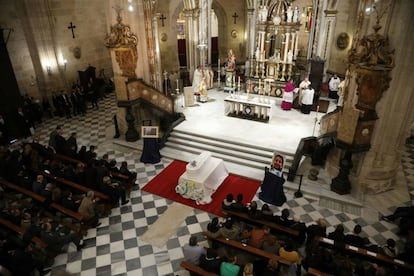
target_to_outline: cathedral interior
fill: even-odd
[[[282,152],[286,157],[286,203],[281,207],[271,206],[275,214],[285,208],[308,226],[320,218],[325,218],[328,233],[341,223],[349,233],[356,223],[362,225],[362,233],[374,243],[381,245],[393,238],[402,252],[414,241],[413,225],[406,236],[398,235],[398,225],[378,218],[394,212],[396,208],[412,206],[414,191],[414,108],[414,88],[406,84],[412,76],[410,68],[414,59],[414,36],[410,35],[414,27],[414,2],[410,0],[150,0],[0,0],[1,115],[7,125],[7,141],[31,141],[34,137],[47,146],[50,132],[58,125],[64,125],[65,137],[76,131],[79,146],[98,145],[97,157],[107,154],[118,163],[126,161],[130,170],[137,173],[137,186],[129,194],[130,204],[113,208],[109,216],[100,218],[101,226],[87,230],[82,251],[70,246],[64,253],[57,255],[47,271],[48,275],[59,275],[63,271],[76,275],[189,275],[180,265],[184,258],[182,249],[191,235],[199,236],[199,243],[209,246],[203,232],[214,215],[194,208],[162,248],[139,239],[173,202],[140,189],[176,159],[188,162],[204,148],[223,158],[230,172],[261,181],[264,166],[270,164],[272,152]],[[287,111],[280,109],[286,84],[291,81],[297,89],[306,78],[317,97],[310,115],[304,115],[297,108]],[[95,99],[89,98],[83,114],[76,109],[59,112],[54,99],[82,85],[87,96],[88,84],[99,88]],[[144,144],[141,129],[146,122],[159,127],[160,160],[151,164],[140,162]],[[29,102],[44,115],[32,114],[30,132],[25,134],[17,111]],[[329,83],[334,74],[342,80],[340,99],[330,97]],[[251,148],[252,152],[267,151],[271,154],[261,160],[238,153],[238,147]],[[302,197],[296,196],[303,177]],[[405,263],[411,266],[411,273],[414,263],[412,258]],[[305,258],[305,249],[299,248],[300,254]],[[358,275],[355,270],[344,275]],[[219,148],[230,148],[226,154]],[[316,170],[320,175],[309,175]]]

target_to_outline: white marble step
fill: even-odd
[[[256,145],[248,145],[231,141],[227,141],[223,139],[217,139],[213,137],[208,138],[207,136],[195,135],[178,131],[173,131],[164,147],[177,149],[183,151],[187,151],[193,154],[198,154],[204,150],[212,152],[214,156],[237,164],[241,164],[261,169],[265,166],[268,166],[271,162],[273,150],[255,146]],[[287,153],[285,163],[287,170],[289,167],[293,159],[293,155]]]
[[[177,137],[188,140],[193,141],[198,141],[213,145],[217,145],[223,148],[234,149],[242,152],[251,153],[262,156],[269,157],[271,158],[273,153],[276,150],[273,148],[265,147],[257,145],[248,144],[240,142],[236,139],[231,140],[227,139],[198,134],[193,133],[175,129],[171,132],[170,137]],[[289,156],[295,153],[290,153],[283,151],[277,150],[280,154]]]

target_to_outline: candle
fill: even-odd
[[[177,78],[176,83],[177,88],[176,86],[177,90],[179,87],[179,80]]]
[[[240,75],[238,78],[238,87],[240,87]]]
[[[218,59],[218,67],[220,70],[220,59]]]

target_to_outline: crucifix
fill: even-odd
[[[72,35],[73,39],[75,38],[74,29],[76,28],[75,24],[74,26],[72,22],[70,22],[70,26],[69,24],[68,29],[70,29],[72,31]]]
[[[159,18],[162,22],[162,27],[164,27],[164,20],[167,18],[163,15],[165,14],[161,14],[160,18]]]
[[[236,24],[236,21],[238,17],[237,13],[235,12],[233,16],[232,16],[234,19],[234,24]]]

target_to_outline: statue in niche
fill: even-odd
[[[267,21],[267,17],[268,11],[267,7],[265,5],[261,7],[260,16],[260,21],[262,22]]]
[[[235,68],[236,61],[235,58],[235,54],[234,56],[233,52],[231,48],[228,53],[227,66],[227,70],[234,70]]]
[[[293,61],[293,55],[292,50],[289,50],[287,54],[287,61],[288,63],[292,63]]]
[[[293,10],[291,6],[289,6],[286,13],[287,15],[287,17],[286,22],[291,23],[292,21],[293,14]]]
[[[260,52],[259,47],[257,47],[255,52],[255,56],[256,60],[259,60],[260,58]]]
[[[295,23],[299,22],[299,9],[297,5],[294,10],[293,17],[293,22]]]

